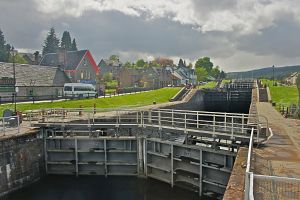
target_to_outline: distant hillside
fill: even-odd
[[[273,68],[271,67],[267,67],[269,68],[265,68],[248,71],[242,72],[231,72],[227,73],[227,77],[230,78],[236,79],[237,78],[265,78],[272,79],[273,75]],[[275,67],[274,73],[275,79],[281,79],[295,72],[296,72],[300,71],[300,65],[296,65],[297,66],[295,66]]]

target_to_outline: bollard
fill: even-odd
[[[81,110],[82,106],[81,104],[79,107],[80,108],[79,111],[79,116],[82,116],[82,108]]]
[[[42,110],[42,121],[44,124],[45,120],[45,110]]]
[[[93,106],[94,108],[94,114],[96,114],[96,104],[95,102]]]

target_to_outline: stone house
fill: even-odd
[[[284,82],[286,82],[288,84],[295,85],[296,84],[296,80],[298,76],[299,74],[300,76],[300,72],[295,72],[293,73],[286,78],[285,78]]]
[[[64,71],[71,80],[72,82],[77,83],[88,83],[96,85],[100,71],[93,57],[89,50],[81,50],[79,51],[61,51],[57,53],[51,53],[44,55],[40,63],[40,65],[47,66],[53,66],[58,67]]]
[[[119,77],[119,73],[122,69],[122,63],[118,61],[113,61],[105,59],[101,59],[101,60],[98,65],[100,71],[101,71],[100,77],[102,80],[106,73],[110,73],[112,74],[112,78],[115,80]]]
[[[56,98],[63,95],[63,88],[65,83],[72,82],[66,75],[63,70],[57,67],[42,66],[38,65],[19,64],[15,64],[16,80],[16,87],[18,87],[17,100],[27,100],[32,99],[33,96],[44,96],[40,99],[45,99]],[[0,79],[13,79],[13,63],[0,63]],[[8,101],[11,96],[13,91],[3,90],[3,85],[0,85],[0,95],[3,100]]]
[[[142,70],[138,69],[134,69],[122,67],[121,69],[120,67],[118,74],[117,79],[119,83],[119,87],[121,88],[136,87],[143,87],[142,79],[143,75]]]

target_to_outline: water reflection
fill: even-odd
[[[171,188],[170,185],[150,179],[147,180],[134,177],[112,177],[106,178],[102,176],[81,176],[77,178],[73,176],[56,176],[52,175],[46,177],[39,181],[14,193],[8,196],[8,200],[199,200],[198,194],[177,187]]]

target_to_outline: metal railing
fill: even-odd
[[[11,116],[9,117],[0,117],[0,136],[4,136],[8,134],[19,134],[20,132],[20,120],[19,116]]]
[[[120,109],[116,110],[108,109],[93,109],[77,108],[75,109],[54,109],[38,110],[26,112],[24,120],[28,121],[31,125],[34,123],[46,124],[48,126],[52,124],[64,124],[81,125],[86,124],[90,127],[94,125],[108,125],[117,127],[124,126],[154,127],[161,129],[174,129],[182,131],[185,133],[192,132],[198,132],[212,135],[213,136],[225,136],[235,140],[236,137],[249,139],[252,128],[257,139],[265,137],[261,133],[263,128],[268,129],[268,123],[265,117],[261,116],[263,120],[260,122],[250,122],[253,121],[259,121],[250,119],[257,118],[257,116],[246,114],[230,113],[212,112],[165,109],[152,109],[148,110],[126,109]]]
[[[291,200],[295,200],[300,199],[300,179],[296,178],[284,177],[272,176],[255,174],[251,169],[251,161],[253,158],[252,154],[253,154],[253,131],[252,129],[249,145],[248,153],[246,170],[245,179],[245,190],[244,199],[246,200],[263,199],[282,200],[286,199]]]

